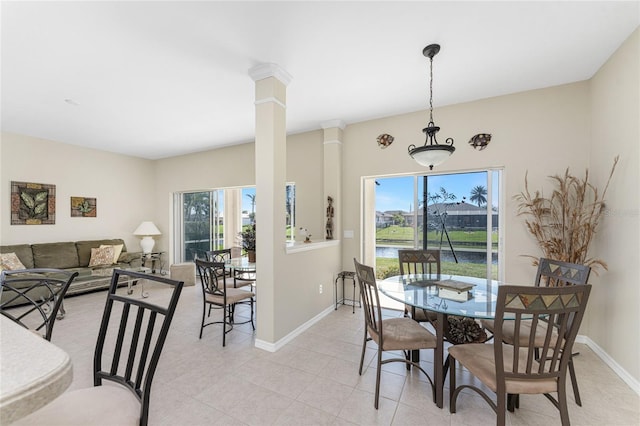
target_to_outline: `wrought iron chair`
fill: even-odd
[[[398,250],[399,267],[401,275],[410,274],[429,274],[434,276],[434,279],[440,279],[441,269],[440,250]],[[421,322],[428,322],[433,323],[436,319],[436,314],[422,309],[418,309],[409,305],[405,305],[405,316],[409,316],[416,321]]]
[[[236,288],[250,285],[254,287],[256,283],[256,269],[250,270],[234,270],[234,286]],[[230,247],[231,254],[231,258],[238,258],[242,257],[242,247]]]
[[[562,425],[569,425],[569,417],[566,399],[566,371],[571,358],[571,350],[583,317],[591,288],[589,285],[550,287],[501,286],[498,290],[495,324],[495,339],[493,344],[468,344],[449,347],[451,361],[449,370],[450,384],[450,412],[455,414],[457,397],[462,389],[469,388],[480,394],[496,413],[498,426],[505,425],[508,395],[531,394],[543,394],[559,409]],[[464,384],[456,387],[456,361],[496,394],[497,403],[476,386]],[[520,345],[520,339],[516,339],[513,345],[505,344],[503,332],[505,323],[511,323],[517,336],[526,337],[526,345]],[[544,330],[542,346],[535,344],[539,328]],[[530,320],[531,327],[523,326]],[[557,398],[550,396],[553,392],[557,393]],[[562,338],[554,338],[554,334]]]
[[[41,334],[46,340],[50,341],[56,319],[62,319],[65,314],[63,303],[64,296],[73,280],[78,276],[78,272],[72,272],[56,269],[44,269],[40,268],[10,271],[2,271],[0,278],[0,295],[4,299],[0,306],[0,313],[26,328]]]
[[[591,269],[589,266],[575,264],[544,258],[539,258],[538,267],[535,280],[535,287],[556,287],[587,284]],[[513,345],[515,340],[519,340],[519,345],[525,345],[529,335],[529,329],[532,323],[528,321],[523,322],[520,330],[522,334],[516,339],[517,334],[514,329],[514,324],[508,321],[503,324],[502,336],[503,342]],[[574,394],[575,401],[578,406],[582,406],[573,360],[571,357],[568,367]],[[493,320],[482,320],[481,325],[495,335],[495,326]],[[544,330],[541,328],[536,334],[536,345],[541,347],[544,342]],[[515,404],[517,405],[517,396]]]
[[[365,318],[364,336],[359,371],[361,376],[367,342],[373,340],[377,345],[377,360],[376,385],[374,405],[378,410],[380,387],[381,369],[383,364],[394,362],[402,362],[407,364],[407,369],[413,366],[419,369],[428,379],[432,387],[432,391],[435,399],[435,386],[430,376],[418,363],[411,360],[410,352],[422,349],[436,349],[436,337],[430,332],[415,321],[406,317],[382,319],[382,314],[374,270],[370,267],[359,263],[355,258],[354,260]],[[400,351],[404,352],[404,358],[395,357],[383,360],[381,355],[385,351]]]
[[[202,320],[199,338],[202,338],[203,329],[207,326],[214,324],[223,324],[223,347],[226,346],[226,334],[232,330],[234,324],[240,324],[251,323],[253,330],[255,330],[255,326],[253,321],[254,311],[254,298],[255,294],[251,291],[231,287],[226,284],[225,264],[220,262],[211,262],[196,260],[196,266],[200,274],[203,293],[203,311]],[[251,309],[250,315],[250,319],[241,323],[236,323],[234,320],[235,305],[244,301],[248,301]],[[222,321],[216,321],[205,323],[207,317],[210,317],[212,308],[218,307],[223,310],[223,316]]]
[[[160,276],[116,269],[113,273],[95,348],[93,369],[94,387],[67,392],[41,409],[20,420],[17,425],[57,424],[64,425],[137,425],[144,426],[148,425],[151,386],[158,363],[177,305],[183,285],[182,281],[171,280]],[[138,280],[145,279],[168,289],[169,293],[154,295],[147,299],[116,293],[120,277]],[[103,385],[103,381],[114,382],[116,386]],[[113,347],[105,348],[107,343],[113,343]]]
[[[225,284],[237,288],[248,286],[251,286],[255,284],[255,270],[249,271],[241,271],[228,269],[224,271],[227,277],[233,278],[233,281]],[[231,256],[237,252],[234,248],[230,248],[226,249],[222,249],[209,251],[206,251],[207,261],[221,263],[229,263],[234,256]]]

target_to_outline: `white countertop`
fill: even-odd
[[[64,392],[71,383],[73,376],[72,365],[69,355],[61,349],[39,336],[15,323],[7,317],[0,315],[0,424],[8,424],[21,418],[32,412],[37,410]]]

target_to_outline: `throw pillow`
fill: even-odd
[[[114,251],[113,262],[111,263],[118,263],[118,260],[123,249],[123,244],[120,244],[116,245],[100,245],[100,248],[111,247],[112,247]]]
[[[20,260],[14,252],[9,253],[4,253],[0,254],[0,264],[2,264],[3,269],[10,270],[15,270],[26,269]]]
[[[113,246],[108,246],[103,248],[92,248],[90,261],[88,266],[90,267],[111,265],[113,263],[114,251]]]

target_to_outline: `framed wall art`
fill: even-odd
[[[71,197],[71,217],[97,217],[97,198],[81,197]]]
[[[11,225],[28,225],[55,224],[56,190],[56,185],[11,181]]]

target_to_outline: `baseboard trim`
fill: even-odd
[[[576,342],[585,344],[607,365],[637,394],[640,395],[640,382],[632,376],[619,364],[604,350],[600,346],[587,336],[581,335],[576,336]]]
[[[336,309],[333,304],[328,307],[317,315],[294,330],[281,339],[274,343],[269,342],[259,339],[255,339],[255,347],[261,349],[271,352],[276,352],[302,333]]]

